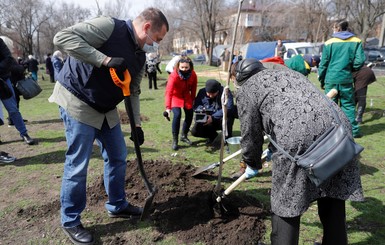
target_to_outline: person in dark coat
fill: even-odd
[[[157,71],[161,74],[162,72],[159,67],[160,62],[157,54],[155,53],[150,53],[145,56],[147,56],[146,59],[145,71],[148,77],[149,85],[149,89],[152,89],[152,84],[154,85],[154,89],[157,90],[158,89],[157,82]]]
[[[38,64],[39,64],[37,60],[35,59],[33,55],[29,55],[28,58],[27,65],[28,63],[28,71],[31,72],[31,77],[36,81],[38,81],[38,74],[37,76],[38,70]]]
[[[46,72],[50,77],[50,82],[53,83],[55,82],[54,77],[54,69],[51,58],[51,53],[48,53],[47,56],[46,61],[45,59],[46,65],[45,63],[46,67]]]
[[[10,50],[2,39],[0,37],[0,78],[4,80],[9,88],[12,90],[13,95],[9,98],[5,99],[1,99],[2,102],[8,113],[10,118],[14,124],[16,129],[18,130],[21,138],[26,143],[30,145],[34,145],[37,141],[29,136],[27,129],[22,116],[18,108],[14,91],[10,80],[12,67],[16,62],[12,56]]]
[[[14,62],[11,68],[11,74],[10,79],[14,92],[16,101],[16,105],[19,110],[20,106],[20,97],[21,95],[16,86],[17,82],[21,80],[25,79],[25,70],[23,66],[18,63]],[[14,126],[14,124],[10,116],[8,116],[8,125]],[[24,123],[29,121],[23,118]]]
[[[280,70],[266,69],[257,59],[245,59],[238,63],[231,76],[235,80],[234,85],[238,87],[236,100],[241,129],[241,139],[242,159],[248,165],[245,172],[247,178],[255,177],[262,166],[261,159],[264,141],[264,134],[270,135],[273,140],[292,156],[298,153],[305,152],[312,143],[335,123],[333,112],[328,104],[332,104],[352,140],[353,139],[350,122],[343,111],[334,103],[329,103],[319,90],[304,76],[290,69]],[[333,244],[348,245],[346,219],[345,200],[364,201],[361,183],[358,158],[353,159],[347,166],[336,175],[317,187],[307,176],[306,171],[270,144],[269,149],[272,153],[272,175],[271,198],[272,224],[271,245],[289,244],[294,245],[299,243],[300,220],[302,215],[314,201],[317,201],[319,215],[323,228],[322,244],[327,245]]]
[[[222,103],[221,99],[224,89],[220,82],[214,79],[210,79],[206,81],[205,87],[200,89],[194,101],[194,111],[197,112],[197,110],[204,111],[207,115],[207,122],[199,122],[195,121],[193,128],[191,130],[191,134],[196,137],[206,138],[208,144],[213,143],[215,139],[218,135],[217,131],[222,130],[223,112],[222,107]],[[233,101],[233,96],[230,90],[228,95],[227,112],[227,125],[228,137],[232,137],[232,130],[235,118],[237,118],[236,108]]]
[[[356,117],[356,122],[360,124],[364,120],[362,119],[366,108],[366,97],[367,93],[368,85],[376,81],[376,77],[372,69],[371,68],[367,66],[363,66],[362,68],[357,71],[353,72],[354,85],[355,93],[355,100],[357,108]]]

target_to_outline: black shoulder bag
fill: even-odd
[[[42,90],[38,83],[30,77],[25,77],[24,79],[17,81],[16,86],[17,89],[23,97],[23,98],[27,100],[33,98],[42,92]]]

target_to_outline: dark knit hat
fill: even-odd
[[[219,91],[221,86],[221,85],[217,80],[213,79],[210,79],[206,81],[206,92],[210,93],[214,93]]]

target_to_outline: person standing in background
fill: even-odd
[[[275,56],[282,57],[280,58],[284,59],[284,55],[286,52],[286,48],[284,44],[283,45],[282,40],[277,40],[277,44],[275,48]]]
[[[363,137],[356,119],[356,107],[354,95],[354,82],[352,72],[360,69],[364,64],[366,57],[363,49],[361,40],[348,30],[349,26],[346,20],[341,21],[338,21],[333,24],[333,37],[326,42],[323,49],[321,61],[318,70],[318,78],[321,84],[321,88],[324,89],[326,95],[331,89],[335,89],[339,92],[333,99],[333,101],[340,104],[340,106],[347,116],[352,126],[353,137],[356,138]]]
[[[160,62],[157,54],[155,53],[148,53],[146,59],[146,66],[145,70],[147,74],[149,83],[149,89],[152,89],[152,85],[154,85],[154,89],[156,90],[158,89],[157,84],[157,71],[159,71],[159,73],[162,73],[159,67]]]
[[[46,75],[47,73],[50,77],[50,82],[52,83],[56,82],[54,80],[54,70],[51,58],[51,53],[49,53],[48,52],[47,57],[45,61],[46,69]]]
[[[229,67],[230,56],[230,52],[226,47],[221,55],[222,61],[222,70],[226,72],[228,71]]]
[[[16,62],[13,62],[11,69],[11,74],[10,79],[13,89],[15,96],[17,109],[21,108],[20,107],[20,98],[21,94],[20,93],[16,87],[17,82],[21,80],[25,79],[25,70],[23,66]],[[13,126],[14,126],[14,124],[10,116],[8,116],[8,125]],[[23,118],[24,123],[29,121]]]
[[[29,55],[28,58],[27,65],[28,63],[28,71],[31,72],[31,76],[33,80],[38,81],[38,74],[37,76],[38,70],[38,62],[34,57],[33,55]]]
[[[191,146],[192,142],[187,137],[193,118],[193,105],[197,90],[197,76],[194,70],[192,60],[186,56],[182,56],[177,63],[174,70],[169,76],[166,88],[165,97],[165,102],[166,112],[170,119],[171,110],[173,114],[172,127],[172,150],[178,150],[178,139],[182,114],[181,110],[183,109],[185,113],[185,119],[183,124],[181,137],[180,140]]]
[[[357,71],[353,72],[354,83],[355,95],[355,102],[357,107],[356,122],[360,124],[363,123],[363,115],[365,111],[366,107],[366,99],[368,87],[368,85],[376,81],[376,77],[373,71],[370,67],[366,66],[363,66],[362,68]]]
[[[181,52],[183,53],[180,55],[178,54],[174,56],[173,57],[168,63],[169,64],[167,64],[165,69],[168,74],[171,74],[174,70],[177,63],[180,59],[183,56],[187,56],[185,52]]]
[[[1,99],[2,102],[8,113],[9,117],[11,121],[19,132],[20,136],[25,143],[29,145],[33,145],[38,142],[31,138],[28,133],[25,123],[21,114],[18,108],[14,90],[13,89],[10,78],[11,76],[11,70],[13,65],[17,62],[12,56],[10,50],[2,39],[0,37],[0,78],[4,80],[12,92],[12,97],[5,99]]]
[[[54,80],[57,81],[57,79],[58,75],[62,68],[64,63],[63,62],[63,57],[61,51],[58,50],[54,52],[52,58],[52,63],[54,71]]]

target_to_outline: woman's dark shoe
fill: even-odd
[[[28,134],[26,134],[22,136],[22,138],[26,144],[31,145],[32,145],[36,144],[36,140],[32,139]]]
[[[189,145],[192,145],[192,143],[187,137],[187,135],[183,134],[182,133],[180,140],[185,143]]]
[[[178,141],[177,140],[173,140],[172,145],[172,149],[174,150],[178,150]]]
[[[174,150],[178,150],[178,134],[173,134],[172,149]]]
[[[79,245],[89,245],[94,244],[94,240],[93,235],[80,224],[80,225],[74,227],[68,228],[62,227],[62,228],[64,232],[70,239],[74,244]]]

